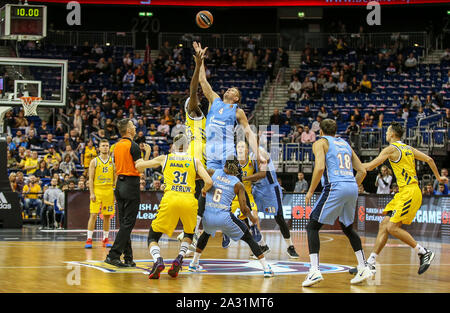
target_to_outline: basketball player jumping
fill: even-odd
[[[159,279],[160,273],[165,267],[158,243],[162,234],[166,234],[170,237],[175,229],[180,219],[183,225],[184,237],[181,243],[179,254],[173,262],[171,267],[167,273],[172,277],[177,277],[178,273],[182,266],[183,259],[193,238],[196,225],[196,220],[198,205],[197,199],[194,197],[195,189],[195,182],[197,175],[204,181],[204,186],[201,193],[205,194],[211,188],[212,184],[211,178],[200,161],[195,158],[187,152],[188,144],[188,137],[184,134],[178,134],[174,139],[173,144],[172,153],[154,158],[153,160],[145,161],[141,161],[136,164],[136,168],[141,172],[150,167],[154,168],[162,165],[165,185],[164,195],[161,201],[157,216],[153,221],[150,227],[148,238],[149,249],[154,261],[152,269],[148,279]]]
[[[343,232],[349,239],[358,261],[358,274],[351,280],[352,284],[360,283],[372,276],[372,272],[366,264],[364,253],[359,235],[354,231],[353,226],[354,217],[358,194],[358,187],[366,176],[366,171],[358,157],[347,142],[340,138],[336,138],[337,124],[333,119],[324,119],[320,125],[320,139],[313,144],[313,151],[315,158],[315,165],[310,187],[305,197],[305,205],[310,205],[311,199],[320,180],[322,180],[323,190],[310,215],[310,220],[307,226],[308,243],[311,266],[309,272],[301,286],[309,287],[323,280],[319,267],[319,253],[320,247],[319,230],[324,224],[333,225],[338,217]],[[357,172],[356,178],[353,173],[354,168]]]
[[[234,134],[235,124],[238,123],[242,128],[251,150],[258,160],[259,155],[256,136],[250,128],[245,112],[237,106],[241,100],[241,92],[235,87],[230,88],[223,94],[223,100],[212,89],[207,80],[203,62],[200,69],[199,78],[203,93],[209,102],[209,107],[206,122],[206,156],[208,169],[223,169],[227,156],[236,156],[236,151],[234,141]],[[230,244],[230,240],[224,235],[222,246],[226,249]],[[202,50],[199,44],[193,47],[197,53]],[[248,195],[246,195],[247,205],[250,206]]]
[[[99,147],[100,155],[91,160],[89,167],[90,208],[90,217],[88,223],[87,240],[84,248],[92,248],[92,239],[98,214],[101,212],[103,216],[103,247],[111,247],[108,237],[109,236],[110,218],[115,213],[114,198],[114,188],[116,181],[115,168],[113,160],[109,152],[109,141],[103,138],[100,142]]]
[[[245,190],[244,186],[236,176],[238,175],[240,166],[238,160],[228,158],[225,162],[224,169],[214,170],[208,169],[208,173],[212,175],[213,187],[206,193],[206,205],[203,217],[203,224],[204,230],[197,242],[196,252],[189,266],[189,270],[195,272],[200,270],[199,260],[202,253],[206,246],[210,236],[214,236],[216,231],[220,230],[225,234],[235,241],[242,240],[248,244],[252,251],[259,261],[264,272],[264,277],[273,277],[274,274],[270,266],[266,262],[263,252],[258,244],[253,239],[246,224],[230,212],[230,207],[234,197],[237,196],[243,214],[256,224],[257,220],[252,214],[246,203]]]
[[[375,269],[376,258],[386,244],[389,234],[399,239],[414,249],[418,254],[420,260],[420,264],[418,274],[424,273],[430,265],[434,257],[434,253],[418,244],[410,234],[406,230],[402,229],[402,225],[409,225],[413,220],[422,203],[422,193],[419,186],[415,166],[415,160],[426,162],[432,170],[438,181],[442,183],[447,183],[448,179],[440,175],[433,159],[425,154],[401,142],[404,130],[401,124],[394,122],[389,127],[386,134],[386,139],[389,143],[389,146],[382,150],[379,156],[370,162],[363,164],[368,171],[373,170],[388,159],[394,172],[399,188],[399,192],[395,194],[394,198],[388,203],[383,212],[386,215],[380,224],[378,233],[373,251],[369,257],[368,262],[374,273]]]

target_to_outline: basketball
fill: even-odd
[[[211,27],[213,23],[213,15],[208,11],[205,10],[198,12],[196,16],[196,22],[199,27],[205,29]]]

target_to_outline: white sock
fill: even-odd
[[[426,249],[419,244],[417,243],[416,247],[414,248],[417,252],[419,254],[426,254]]]
[[[260,259],[258,259],[262,266],[264,270],[265,271],[269,270],[269,268],[266,261],[265,257],[264,257]]]
[[[182,241],[181,244],[179,254],[180,255],[184,257],[186,254],[188,250],[189,245],[190,244],[185,241]]]
[[[319,270],[319,258],[318,254],[319,253],[309,254],[310,258],[311,266],[310,271],[317,270]]]
[[[197,222],[196,226],[195,231],[198,232],[201,220],[202,220],[202,217],[198,216],[197,217]]]
[[[103,231],[103,239],[105,239],[109,237],[109,231]]]
[[[192,262],[194,264],[198,264],[199,262],[199,258],[200,260],[201,253],[195,252],[193,257]]]
[[[87,234],[87,239],[92,239],[93,235],[93,231],[89,231],[88,229]]]
[[[293,244],[291,238],[287,238],[289,239],[284,239],[286,243],[288,246],[289,248],[289,246],[293,246]]]
[[[152,256],[155,262],[156,262],[159,257],[161,257],[160,252],[160,247],[158,246],[151,246],[150,249],[150,253]]]
[[[248,220],[249,226],[253,226],[254,225],[248,217]]]
[[[373,265],[376,263],[376,257],[379,255],[377,254],[373,252],[372,252],[367,261],[369,263]]]
[[[364,252],[363,250],[359,250],[355,252],[355,254],[357,258],[358,262],[358,266],[362,268],[363,267],[365,267],[366,263]]]
[[[262,237],[260,241],[259,240],[258,245],[263,246],[267,245],[266,244],[264,238]]]

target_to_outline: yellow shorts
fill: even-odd
[[[158,212],[155,219],[152,222],[151,226],[154,232],[159,232],[167,234],[170,238],[180,219],[183,225],[184,232],[190,234],[194,233],[197,221],[198,202],[192,193],[184,194],[179,192],[167,191],[164,195],[160,203]]]
[[[422,203],[422,193],[418,185],[419,184],[412,184],[400,188],[398,193],[394,197],[387,205],[382,213],[386,213],[392,210],[392,215],[390,219],[391,222],[396,223],[401,222],[408,225],[413,221],[417,212],[420,208]]]
[[[250,193],[248,193],[250,204],[251,208],[250,206],[251,211],[258,211],[257,206],[254,199],[253,195]],[[233,214],[235,213],[237,209],[240,209],[239,201],[237,199],[237,197],[233,200],[231,210]],[[242,210],[239,215],[239,218],[242,220],[246,219],[246,217],[247,216],[243,215]]]
[[[105,190],[98,190],[94,191],[96,199],[96,201],[94,202],[90,201],[90,212],[91,214],[102,213],[102,215],[112,215],[115,213],[114,192],[112,188],[111,189]]]

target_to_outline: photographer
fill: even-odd
[[[377,189],[377,194],[389,194],[392,181],[392,175],[390,175],[390,171],[387,166],[383,165],[381,168],[381,172],[378,175],[375,182],[375,186],[379,189]]]

